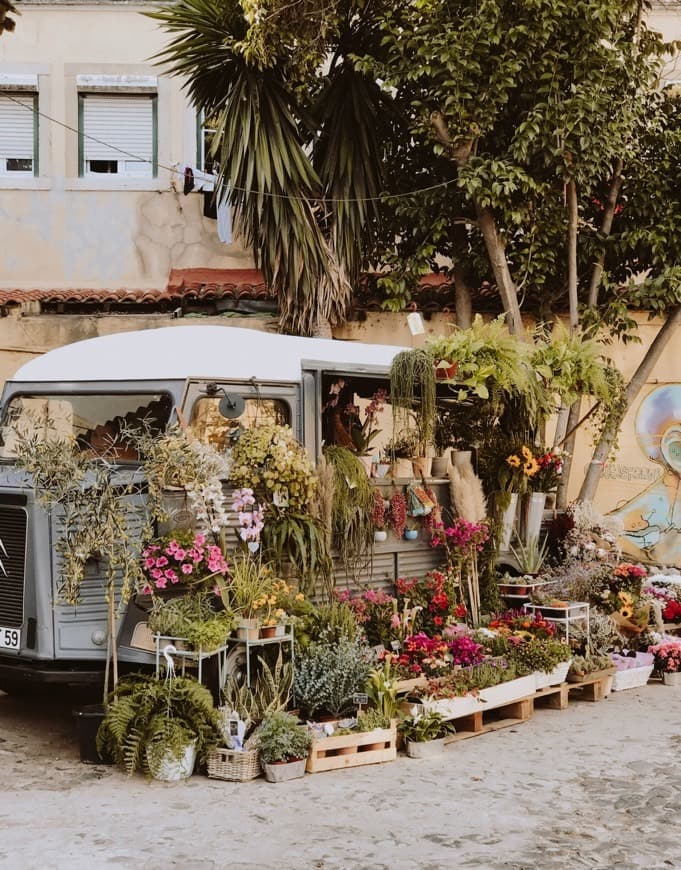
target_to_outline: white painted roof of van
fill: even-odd
[[[178,326],[119,333],[81,341],[51,351],[27,363],[18,370],[12,381],[52,382],[114,380],[184,380],[190,377],[243,380],[253,377],[263,381],[299,381],[302,360],[389,368],[393,357],[404,348],[394,346],[280,335],[257,330],[211,325]]]

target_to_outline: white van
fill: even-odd
[[[178,326],[118,334],[79,342],[50,352],[24,365],[4,388],[1,405],[3,438],[0,452],[0,689],[21,690],[30,682],[81,683],[100,681],[106,653],[106,607],[102,593],[103,571],[94,567],[81,586],[81,602],[76,608],[59,602],[55,543],[60,533],[59,522],[37,505],[30,479],[15,463],[10,425],[40,417],[63,433],[74,435],[86,450],[119,426],[147,418],[161,431],[182,416],[197,437],[215,441],[220,436],[219,405],[226,393],[232,400],[243,399],[244,409],[237,422],[243,427],[266,413],[272,420],[288,423],[314,460],[320,454],[324,437],[321,408],[330,385],[344,379],[358,401],[389,385],[389,368],[400,347],[285,336],[254,330],[208,325]],[[362,583],[389,586],[397,577],[421,574],[438,563],[437,555],[425,541],[413,543],[394,539],[377,545],[362,577],[347,578],[337,573],[338,585]],[[135,625],[146,616],[133,599],[118,625],[119,660],[133,664],[150,663],[150,654],[130,645]],[[134,455],[120,455],[121,474],[133,474],[139,466]],[[393,429],[389,406],[384,429]],[[235,421],[224,419],[225,438]],[[376,485],[389,489],[393,482],[387,478]]]

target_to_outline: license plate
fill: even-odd
[[[20,628],[9,628],[0,626],[0,649],[19,650],[20,646]]]

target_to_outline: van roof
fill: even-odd
[[[209,325],[174,326],[113,334],[73,343],[46,353],[22,366],[11,380],[36,382],[185,380],[192,377],[206,377],[229,380],[296,381],[300,380],[303,361],[389,368],[392,360],[403,348],[395,346],[281,335],[254,329]]]

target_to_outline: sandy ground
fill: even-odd
[[[146,870],[233,868],[363,868],[399,870],[403,868],[512,868],[681,868],[681,841],[677,832],[681,810],[681,690],[652,683],[645,688],[616,694],[601,703],[571,702],[566,711],[539,709],[528,723],[451,745],[441,760],[414,760],[403,757],[389,764],[314,775],[288,784],[270,785],[261,780],[243,784],[215,781],[199,776],[177,786],[148,782],[141,775],[128,779],[115,768],[80,764],[68,703],[24,702],[0,694],[0,868],[142,868]]]

